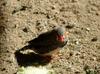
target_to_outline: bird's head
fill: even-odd
[[[66,34],[68,34],[68,32],[66,32],[65,28],[61,27],[60,27],[55,30],[57,34],[57,41],[62,42],[64,42],[66,37]]]

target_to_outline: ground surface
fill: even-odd
[[[0,0],[0,74],[15,74],[18,68],[18,65],[15,57],[14,52],[19,49],[28,44],[26,42],[36,37],[40,34],[44,32],[48,31],[52,29],[56,26],[64,26],[69,33],[69,39],[68,46],[67,44],[61,52],[61,54],[60,59],[56,60],[52,60],[49,64],[46,65],[47,68],[50,68],[55,70],[57,74],[100,74],[100,0]]]

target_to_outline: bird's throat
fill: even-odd
[[[61,35],[63,36],[57,36],[57,40],[61,42],[64,42],[65,36]]]

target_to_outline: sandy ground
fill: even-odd
[[[62,49],[65,49],[61,51],[61,54],[60,59],[54,60],[53,60],[46,65],[44,65],[48,68],[53,69],[56,71],[56,74],[100,74],[100,0],[0,0],[0,74],[16,74],[16,72],[19,66],[18,67],[18,62],[16,61],[15,54],[14,54],[16,50],[20,49],[24,46],[27,45],[27,41],[29,41],[34,38],[38,36],[39,34],[43,33],[52,29],[56,26],[62,26],[66,28],[66,32],[67,30],[69,33],[69,41],[67,45]]]

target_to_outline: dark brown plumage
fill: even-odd
[[[52,56],[52,54],[57,53],[55,52],[60,50],[58,49],[64,47],[67,43],[67,36],[66,38],[67,34],[67,31],[66,33],[65,28],[61,27],[57,27],[59,28],[56,28],[48,32],[44,33],[40,35],[36,38],[28,42],[29,44],[30,45],[26,46],[26,48],[31,49],[34,51],[36,51],[34,52],[40,55],[48,55]]]

